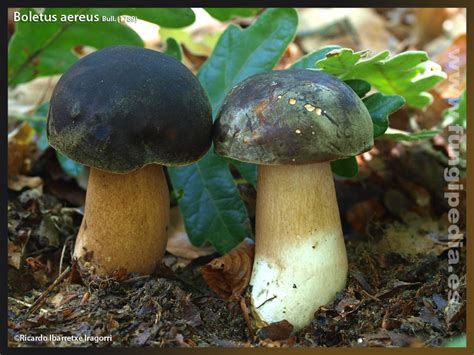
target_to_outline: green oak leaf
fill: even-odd
[[[126,45],[143,46],[143,42],[135,31],[129,27],[116,21],[112,22],[95,21],[81,22],[60,22],[61,15],[88,15],[109,16],[132,15],[144,20],[158,24],[162,26],[181,27],[191,24],[196,19],[191,9],[183,9],[105,8],[45,8],[43,15],[56,15],[59,21],[49,22],[17,22],[14,34],[9,42],[8,51],[8,85],[14,85],[29,81],[37,77],[53,75],[65,72],[78,58],[73,49],[79,46],[90,46],[98,49],[115,45]],[[24,15],[30,12],[36,14],[36,10],[29,8],[24,8],[19,11]]]
[[[230,163],[236,167],[243,179],[244,179],[249,183],[256,188],[257,186],[257,179],[258,175],[257,166],[254,164],[249,163],[245,163],[235,160],[229,159]]]
[[[382,139],[386,139],[398,141],[415,141],[420,140],[429,139],[439,134],[441,132],[438,130],[423,130],[416,132],[409,132],[392,128],[388,128],[383,135],[378,138]]]
[[[196,163],[186,167],[170,168],[168,170],[174,189],[182,189],[185,193],[179,201],[179,206],[184,218],[190,240],[195,245],[200,245],[207,240],[211,242],[221,254],[230,250],[251,233],[248,215],[230,171],[226,160],[216,155],[211,149],[203,159]],[[198,72],[198,77],[209,97],[214,114],[216,114],[225,96],[234,85],[252,75],[272,70],[295,35],[298,18],[295,10],[288,8],[269,9],[262,13],[251,26],[243,29],[235,25],[230,25],[220,38],[212,54]]]
[[[365,80],[380,92],[391,95],[396,94],[404,97],[408,105],[419,108],[423,108],[432,102],[432,96],[427,92],[439,82],[446,79],[446,75],[436,63],[430,61],[426,53],[422,51],[408,51],[390,57],[389,51],[383,51],[370,58],[367,51],[354,52],[352,49],[342,48],[329,52],[324,59],[319,60],[316,64],[317,67],[344,80],[355,79]]]
[[[248,17],[255,16],[261,8],[204,8],[211,16],[220,21],[226,21],[230,20],[235,17]]]
[[[367,82],[363,80],[357,79],[351,79],[345,81],[346,84],[351,87],[354,92],[361,98],[365,97],[368,92],[370,91],[371,87],[371,85]]]
[[[388,116],[399,109],[405,104],[405,100],[401,96],[397,95],[387,95],[380,93],[376,93],[363,99],[363,101],[367,108],[371,116],[373,122],[374,130],[374,138],[381,136],[388,129],[389,123]]]
[[[183,47],[184,47],[191,53],[197,56],[201,56],[208,57],[211,53],[221,34],[220,30],[214,33],[203,33],[199,40],[193,37],[191,33],[185,29],[180,29],[160,28],[159,32],[160,38],[164,41],[169,38],[173,38],[177,42]]]
[[[339,176],[349,178],[357,176],[358,172],[358,165],[357,161],[355,157],[349,157],[349,158],[332,161],[331,162],[331,166],[332,172]]]
[[[326,54],[334,50],[342,48],[339,46],[335,45],[331,45],[319,49],[303,56],[291,65],[291,69],[314,69],[317,62],[325,58]]]
[[[166,54],[173,57],[181,62],[183,57],[183,52],[181,47],[179,43],[173,38],[169,37],[171,38],[167,38],[166,42],[167,44],[166,50],[163,52]]]

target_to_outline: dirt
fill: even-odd
[[[136,346],[171,347],[322,347],[345,346],[355,347],[378,346],[440,346],[446,339],[465,331],[465,303],[449,302],[447,247],[428,249],[422,243],[418,252],[410,253],[380,243],[388,234],[403,237],[411,227],[416,239],[424,236],[423,228],[432,228],[432,216],[419,216],[413,228],[403,220],[385,217],[368,223],[369,234],[361,237],[346,221],[344,229],[352,230],[346,242],[350,266],[350,272],[346,289],[338,294],[335,301],[319,309],[310,325],[295,334],[284,322],[257,331],[254,337],[250,336],[239,302],[227,302],[209,290],[201,275],[200,268],[218,255],[197,258],[184,268],[164,266],[149,278],[132,275],[125,282],[105,281],[84,286],[74,271],[47,295],[45,303],[32,313],[32,305],[71,263],[70,253],[82,216],[82,210],[38,187],[20,193],[10,192],[8,209],[9,223],[8,323],[9,347],[39,346],[87,346],[110,347]],[[461,301],[465,299],[465,262],[463,254],[455,272],[462,277],[459,289]],[[20,334],[45,335],[46,338],[29,341],[17,341]],[[48,335],[79,336],[83,339],[51,339]],[[99,338],[110,335],[113,339]]]

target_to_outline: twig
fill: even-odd
[[[64,257],[67,244],[66,242],[65,242],[62,249],[60,259],[59,268],[58,277],[60,276],[62,271],[63,261]]]
[[[274,299],[278,297],[275,295],[267,299],[262,303],[258,306],[255,308],[258,309],[268,302],[273,300]]]
[[[9,296],[8,299],[8,301],[12,301],[16,303],[26,307],[30,307],[32,306],[31,304],[21,300],[19,300]]]
[[[68,275],[71,270],[71,266],[68,266],[58,277],[36,300],[31,306],[29,310],[27,312],[25,316],[26,318],[37,311],[42,305],[45,301],[50,292]]]
[[[12,297],[8,297],[8,301],[16,303],[20,305],[28,308],[32,306],[31,304],[21,300],[16,299]],[[42,308],[39,309],[40,313],[47,313],[48,311]]]
[[[374,301],[379,302],[381,302],[381,300],[375,296],[373,295],[372,295],[363,289],[359,290],[366,296]]]
[[[242,311],[243,317],[247,326],[249,332],[249,336],[254,340],[254,334],[250,318],[248,312],[249,314],[248,310],[244,297],[240,297],[240,302],[239,300],[240,307]]]

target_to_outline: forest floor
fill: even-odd
[[[170,254],[165,257],[166,263],[154,274],[148,277],[133,276],[122,282],[112,281],[83,285],[74,268],[51,291],[45,292],[63,270],[71,270],[71,252],[76,234],[82,218],[82,210],[74,205],[82,205],[83,190],[63,176],[54,180],[51,173],[58,171],[54,159],[45,156],[46,161],[38,166],[44,185],[19,192],[9,191],[8,217],[9,223],[8,321],[10,346],[133,346],[188,347],[202,346],[237,347],[394,346],[440,346],[446,339],[465,331],[465,255],[461,252],[461,259],[454,269],[460,280],[458,288],[460,303],[449,299],[449,276],[447,252],[452,249],[447,240],[446,209],[432,192],[412,181],[427,179],[422,174],[443,177],[428,169],[410,170],[410,166],[421,160],[442,169],[426,151],[427,144],[400,151],[388,160],[376,155],[364,162],[358,180],[337,180],[336,185],[346,239],[350,270],[347,286],[332,303],[320,308],[309,326],[295,333],[284,323],[270,325],[250,336],[239,302],[224,301],[209,289],[200,272],[201,267],[220,255],[213,254],[188,261],[186,267],[179,267],[179,259]],[[20,334],[35,335],[112,336],[112,339],[95,343],[92,339],[17,341]],[[243,185],[241,191],[250,211],[256,193],[250,185]],[[403,174],[394,174],[389,171],[402,171],[412,177],[409,184],[403,179]],[[35,307],[34,302],[44,294],[44,302]]]

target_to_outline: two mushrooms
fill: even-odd
[[[331,301],[345,285],[348,267],[330,161],[360,154],[373,146],[373,131],[371,118],[365,106],[352,89],[336,78],[316,70],[285,70],[256,75],[241,82],[226,96],[213,126],[210,104],[203,88],[191,72],[177,60],[153,50],[126,46],[117,46],[97,51],[79,60],[61,78],[52,95],[47,127],[50,145],[72,159],[90,167],[90,173],[83,220],[77,237],[74,254],[80,268],[102,275],[111,274],[121,269],[142,274],[152,273],[164,255],[169,218],[169,198],[168,185],[162,166],[178,166],[193,163],[205,154],[214,140],[214,150],[222,156],[259,165],[257,196],[255,260],[249,290],[254,316],[264,324],[287,319],[297,330],[309,324],[318,307]]]

